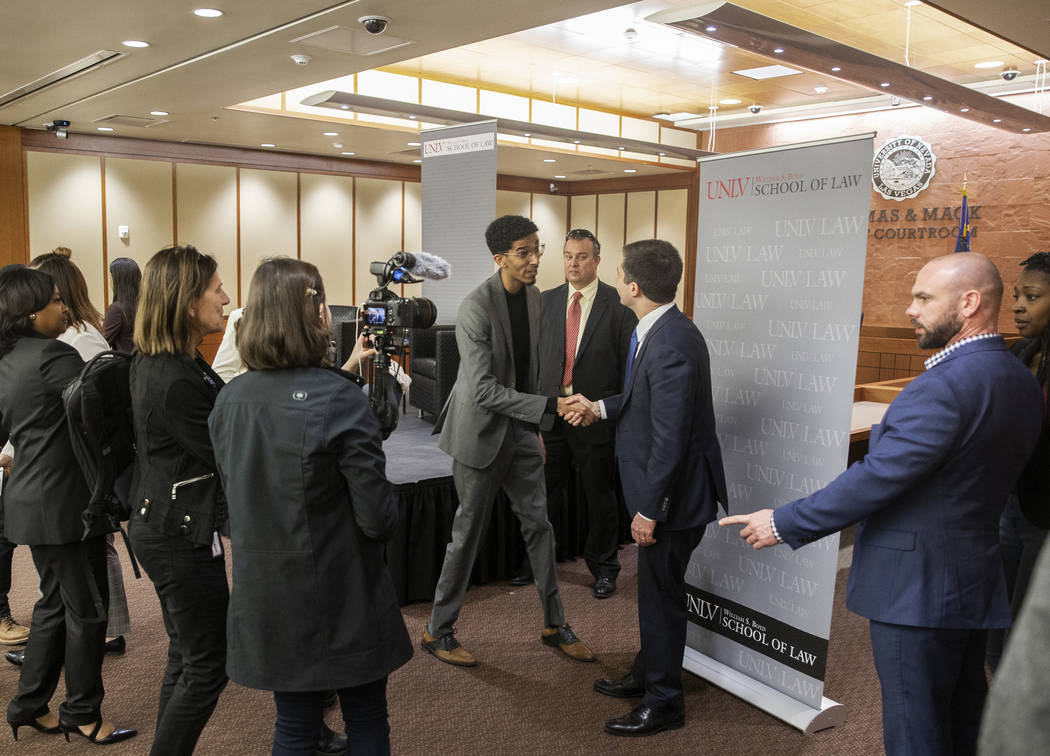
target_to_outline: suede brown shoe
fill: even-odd
[[[541,638],[544,643],[558,649],[566,655],[575,660],[583,662],[595,662],[595,656],[591,651],[574,633],[569,625],[566,624],[560,627],[549,627],[543,630]]]
[[[447,664],[464,667],[471,667],[476,666],[477,662],[475,658],[460,645],[452,633],[436,639],[430,634],[428,628],[424,627],[421,644],[421,648]]]
[[[7,644],[11,645],[25,643],[28,638],[30,633],[29,629],[17,622],[9,614],[0,618],[0,644]]]

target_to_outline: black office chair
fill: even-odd
[[[419,410],[420,418],[425,414],[436,418],[445,404],[455,382],[459,364],[459,354],[456,342],[454,325],[440,325],[427,329],[413,329],[410,333],[410,371],[412,382],[409,392],[409,404]]]

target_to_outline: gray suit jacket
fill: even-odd
[[[532,286],[526,287],[530,343],[529,385],[516,387],[510,319],[503,285],[498,271],[468,295],[460,306],[456,326],[456,338],[460,359],[456,382],[435,426],[435,432],[441,432],[439,447],[459,462],[475,468],[484,468],[494,460],[501,446],[511,419],[538,424],[544,419],[548,398],[534,393],[538,384],[539,367],[540,293]]]

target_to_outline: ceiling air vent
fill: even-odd
[[[124,57],[125,53],[108,50],[101,50],[74,62],[20,87],[0,95],[0,108],[52,86],[90,71]]]
[[[93,121],[97,124],[127,126],[146,128],[162,124],[167,123],[168,119],[126,116],[122,115],[110,115]]]
[[[363,56],[369,56],[412,44],[412,40],[394,37],[388,34],[372,35],[362,30],[341,26],[334,26],[290,40],[289,43],[300,43],[329,50]]]
[[[582,169],[584,170],[573,171],[568,175],[581,176],[591,176],[600,174],[609,173],[610,171],[601,170],[597,169]]]

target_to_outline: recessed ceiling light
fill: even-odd
[[[263,143],[259,146],[266,148],[271,148],[275,147],[275,144],[271,143]]]
[[[881,87],[886,88],[890,86],[890,82],[882,82],[880,85]]]
[[[720,104],[725,105],[731,105],[740,104],[742,100],[730,98],[728,99],[724,99],[720,100]]]
[[[749,69],[745,69],[733,71],[733,73],[757,80],[761,80],[796,74],[800,74],[801,71],[777,64]]]
[[[662,113],[654,114],[653,118],[661,120],[672,121],[677,121],[697,118],[701,118],[700,114],[682,111],[681,112],[669,113]]]
[[[564,179],[567,177],[564,175],[555,175],[554,178],[557,179]]]
[[[406,145],[412,147],[416,147],[421,146],[421,143],[417,142],[410,142]]]
[[[833,72],[837,72],[841,71],[841,67],[837,66],[835,66],[830,69]]]
[[[960,112],[965,113],[969,112],[970,109],[968,108],[962,108],[961,107]]]
[[[637,172],[636,169],[624,169],[624,173],[635,173]]]
[[[523,135],[525,137],[531,137],[531,132],[524,132]]]
[[[342,143],[336,143],[338,142],[332,144],[335,149],[342,149],[343,145]]]
[[[777,47],[772,51],[776,54],[780,54],[784,52],[784,50],[785,49]]]
[[[1031,131],[1031,128],[1027,127],[1023,128],[1022,131],[1026,133]]]
[[[356,153],[349,151],[345,151],[340,153],[343,155],[346,156],[352,156]]]
[[[617,149],[621,151],[625,150],[625,147],[623,146],[618,146],[618,148]]]
[[[579,140],[573,140],[573,144],[577,144],[577,145],[581,143],[581,141]]]
[[[543,162],[548,163],[555,163],[556,161],[556,159],[543,159]]]
[[[1002,119],[1000,118],[995,118],[994,120],[993,118],[993,123],[1001,123]]]
[[[106,127],[102,126],[104,127],[97,127],[98,132],[99,131],[106,132],[111,132],[115,130],[111,127]]]
[[[146,48],[150,46],[148,42],[137,40],[126,40],[121,43],[125,46],[135,48]]]
[[[991,60],[987,61],[984,61],[974,64],[974,68],[981,69],[996,68],[1000,67],[1004,65],[1003,61],[995,60]]]
[[[338,132],[334,132],[328,131],[330,132],[323,132],[323,135],[327,137],[332,137],[337,136],[340,134]]]
[[[150,111],[150,115],[155,116],[165,116],[169,115],[168,111],[158,110],[153,110],[155,111]]]
[[[924,102],[925,101],[929,101],[933,100],[933,96],[929,95],[927,95],[923,97]]]
[[[414,159],[413,162],[416,163],[421,163],[421,159]]]
[[[349,107],[351,107],[347,104],[344,104],[340,105],[340,108],[344,110],[349,110]]]
[[[829,87],[825,86],[816,86],[818,87],[814,87],[814,92],[818,94],[823,94],[827,92]]]
[[[908,0],[903,4],[907,7],[912,7],[917,6],[922,4],[920,0]]]
[[[705,28],[705,31],[709,32],[713,32],[717,31],[717,27],[710,25]]]
[[[411,120],[416,120],[417,117],[414,115],[410,114],[406,117]]]
[[[662,156],[666,156],[666,153],[664,152],[659,152],[658,155],[662,157]]]
[[[212,8],[198,8],[193,11],[194,14],[203,18],[217,18],[223,16],[223,11]]]

